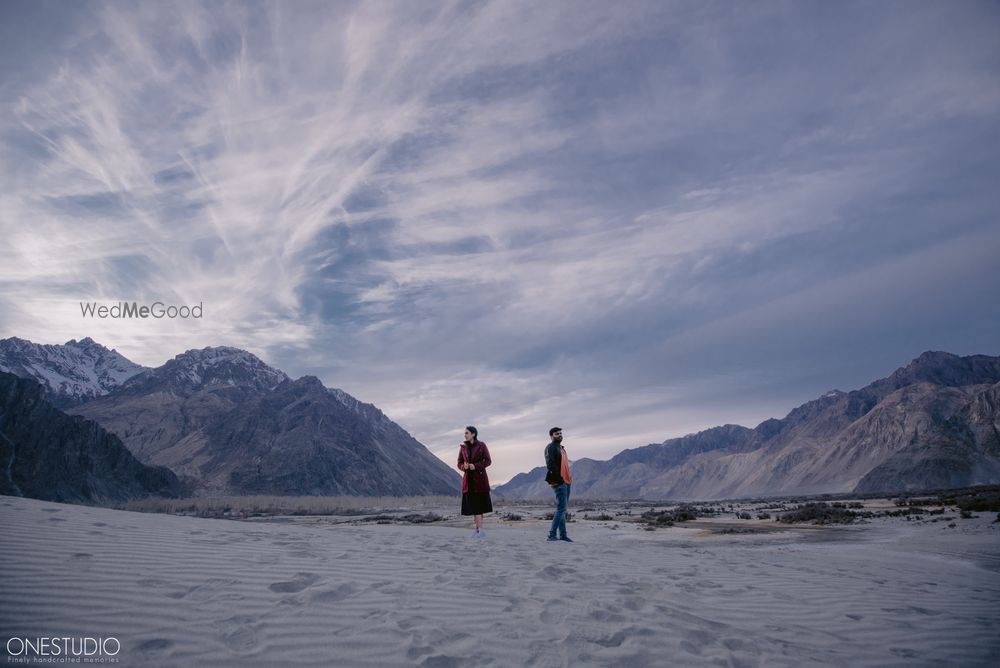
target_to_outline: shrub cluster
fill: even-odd
[[[424,514],[417,513],[402,515],[397,515],[381,514],[360,518],[355,522],[371,522],[379,524],[387,524],[400,522],[414,524],[420,524],[431,523],[444,520],[446,518],[433,512],[428,512]]]
[[[982,512],[991,512],[1000,511],[1000,485],[988,485],[971,488],[942,492],[933,497],[901,497],[895,500],[896,506],[924,506],[928,505],[955,506],[962,510]]]
[[[779,516],[778,521],[786,523],[793,523],[810,522],[814,524],[844,524],[854,522],[861,514],[845,508],[836,508],[825,502],[809,502]]]
[[[885,511],[884,515],[888,517],[893,517],[917,515],[922,515],[927,512],[923,507],[915,506],[911,506],[895,511]]]
[[[641,515],[641,521],[649,527],[667,527],[672,526],[676,522],[682,522],[696,519],[698,516],[696,508],[692,505],[684,504],[673,509],[660,511],[651,510]]]
[[[113,504],[108,507],[132,511],[166,513],[221,518],[240,518],[285,515],[332,515],[347,516],[362,515],[385,510],[407,510],[428,509],[455,504],[456,497],[434,496],[388,497],[316,496],[230,496],[226,497],[196,497],[180,499],[168,499],[153,497]]]

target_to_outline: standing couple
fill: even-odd
[[[473,426],[467,426],[464,433],[464,440],[460,447],[457,467],[463,472],[462,497],[462,515],[473,515],[475,526],[474,537],[484,539],[483,515],[493,511],[486,468],[492,463],[486,443],[478,440],[478,430]],[[545,480],[555,492],[556,508],[547,540],[573,542],[566,533],[566,513],[572,480],[569,468],[569,461],[562,443],[563,437],[561,428],[554,427],[549,430],[551,442],[545,447],[545,459],[547,471]]]

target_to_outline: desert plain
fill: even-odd
[[[19,650],[28,638],[114,638],[118,651],[90,665],[170,667],[211,666],[421,666],[441,668],[465,666],[1000,666],[1000,525],[994,512],[963,518],[953,511],[917,517],[876,517],[846,525],[785,524],[757,518],[767,503],[721,504],[718,515],[653,529],[635,520],[653,504],[602,504],[571,508],[570,543],[546,543],[548,505],[502,505],[486,519],[486,539],[471,536],[471,522],[447,499],[432,507],[386,507],[340,515],[295,515],[224,519],[70,505],[15,497],[0,497],[0,633],[7,646],[0,649],[5,665],[73,664],[76,658],[42,662]],[[889,499],[864,501],[866,509],[891,509]]]

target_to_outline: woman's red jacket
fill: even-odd
[[[471,445],[465,442],[461,443],[458,459],[458,465],[469,463],[474,465],[476,469],[464,471],[462,487],[462,492],[490,492],[490,486],[486,469],[492,462],[486,443],[477,440]]]

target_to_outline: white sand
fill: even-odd
[[[503,525],[487,519],[488,541],[473,540],[468,529],[446,526],[284,524],[203,519],[97,509],[0,496],[3,543],[0,560],[0,637],[116,637],[122,644],[118,665],[129,666],[645,666],[1000,666],[1000,524],[991,524],[995,512],[956,522],[956,528],[888,519],[834,531],[810,529],[766,536],[710,535],[699,529],[638,530],[634,526],[580,521],[569,524],[576,543],[545,543],[546,526],[539,522]]]

